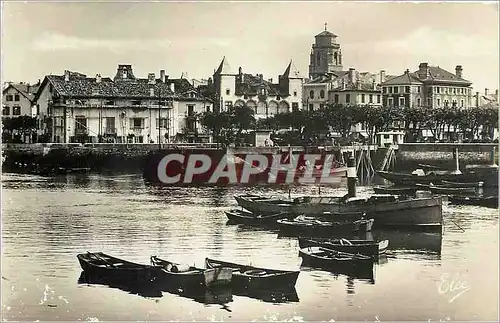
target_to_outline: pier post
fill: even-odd
[[[347,176],[348,196],[349,198],[357,196],[356,195],[356,183],[357,179],[356,170],[355,160],[353,156],[350,156],[350,157],[347,163]]]
[[[455,169],[453,173],[456,174],[462,174],[461,170],[460,172],[459,159],[459,152],[458,147],[455,147],[453,151],[453,155],[455,160]]]

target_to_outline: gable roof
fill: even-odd
[[[416,73],[411,73],[407,71],[403,74],[395,77],[393,77],[382,83],[381,85],[385,86],[386,85],[404,85],[409,84],[407,85],[414,84],[423,84],[423,82],[421,81]]]
[[[35,97],[35,95],[38,90],[40,86],[40,84],[31,85],[24,83],[12,83],[3,89],[2,93],[6,92],[11,88],[15,89],[17,92],[31,102],[33,102]]]
[[[214,74],[225,75],[234,75],[234,74],[227,60],[224,56],[218,68]]]

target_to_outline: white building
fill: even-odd
[[[198,93],[187,79],[169,79],[164,70],[160,70],[160,79],[156,78],[154,73],[150,73],[147,79],[135,78],[131,65],[119,65],[114,79],[103,77],[99,74],[92,78],[82,74],[68,71],[63,75],[49,75],[45,77],[35,98],[45,121],[46,131],[50,136],[52,142],[114,142],[121,143],[128,142],[135,143],[162,142],[207,142],[210,136],[203,131],[196,115],[212,108],[212,102]]]

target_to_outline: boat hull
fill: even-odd
[[[368,256],[377,258],[381,254],[385,253],[387,249],[388,245],[388,241],[386,240],[380,242],[370,241],[363,241],[359,242],[355,241],[349,241],[353,244],[341,244],[340,240],[320,239],[313,239],[299,238],[299,248],[316,247],[320,247],[333,250],[349,253],[358,254],[362,254]]]
[[[431,174],[420,176],[408,173],[401,173],[381,171],[377,171],[377,174],[381,177],[397,185],[412,186],[418,184],[440,184],[442,181],[451,182],[472,183],[483,182],[483,187],[498,187],[498,168],[490,168],[492,169],[480,170],[475,170],[460,174],[447,173],[441,174]]]
[[[369,257],[364,257],[364,259],[359,259],[359,256],[352,254],[353,258],[348,260],[326,259],[317,255],[316,252],[320,247],[308,247],[299,250],[299,255],[303,260],[303,264],[315,268],[322,268],[332,270],[337,270],[345,272],[356,272],[373,271],[374,260]],[[331,251],[335,253],[335,251]]]

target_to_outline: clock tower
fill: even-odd
[[[336,42],[337,35],[332,33],[327,30],[327,25],[325,22],[325,28],[323,32],[315,36],[315,42],[312,46],[310,57],[309,73],[309,77],[313,79],[323,74],[334,73],[337,71],[342,71],[342,56],[340,44]]]

